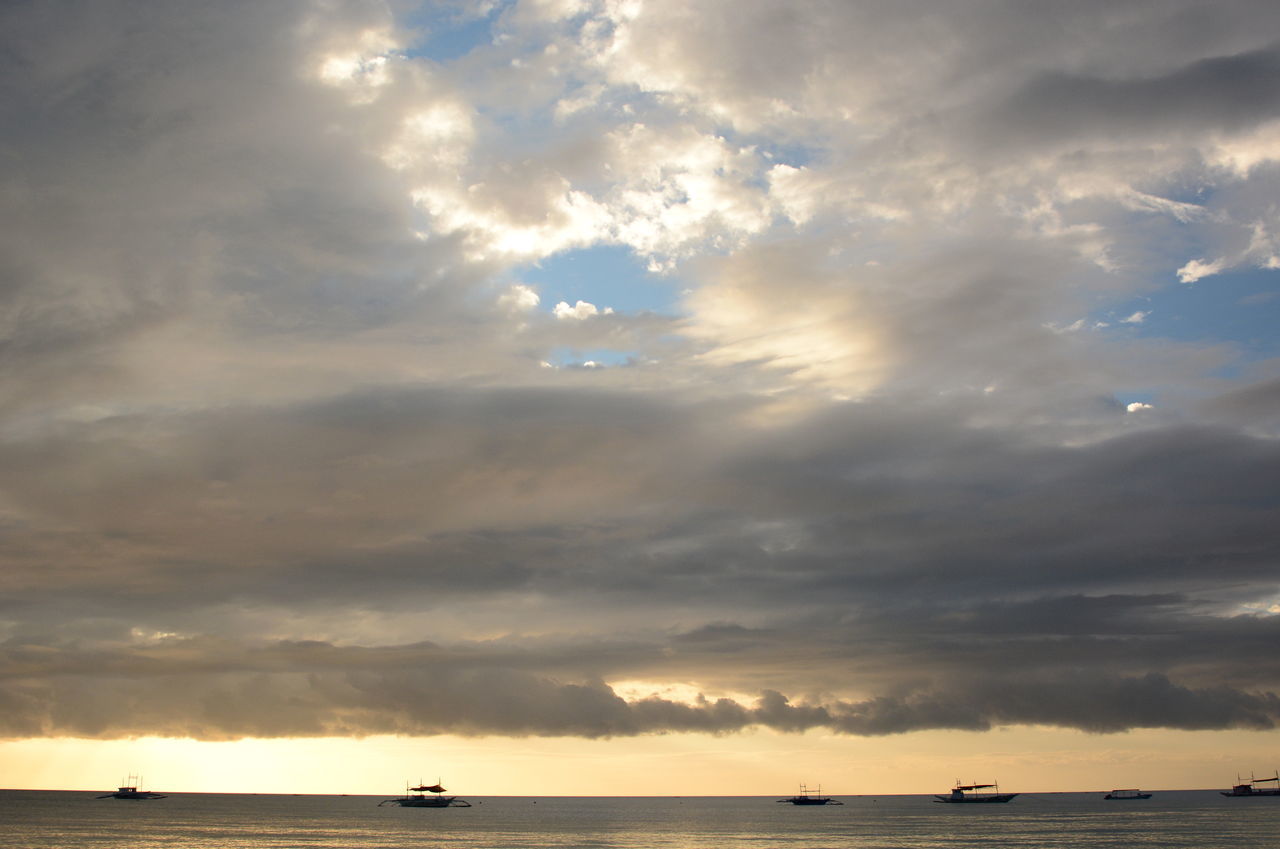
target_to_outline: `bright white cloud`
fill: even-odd
[[[522,284],[515,284],[499,297],[499,304],[514,309],[524,311],[530,310],[538,306],[540,302],[540,296],[532,287]]]
[[[752,149],[733,146],[724,139],[686,129],[676,131],[655,129],[639,123],[610,134],[611,172],[617,182],[608,195],[616,238],[644,255],[682,256],[711,244],[726,247],[741,244],[746,236],[762,232],[771,222],[770,202],[765,193],[754,183],[762,163]]]
[[[565,301],[559,302],[554,308],[553,313],[558,320],[576,320],[581,321],[599,315],[613,314],[613,309],[608,307],[602,310],[598,309],[595,305],[579,299],[572,307]]]
[[[390,82],[389,61],[401,45],[389,26],[382,26],[357,32],[353,38],[343,39],[342,34],[336,33],[324,40],[315,60],[316,76],[324,84],[346,90],[354,103],[365,104],[373,102]]]
[[[382,153],[382,158],[389,166],[398,170],[408,170],[426,165],[431,168],[455,168],[466,162],[476,134],[468,109],[461,103],[448,100],[434,103],[415,110],[402,118],[397,133]]]
[[[1225,268],[1226,264],[1225,260],[1221,259],[1206,262],[1200,259],[1193,259],[1178,269],[1177,274],[1179,281],[1185,283],[1193,283],[1201,279],[1218,274]]]
[[[474,260],[536,261],[563,251],[592,244],[606,234],[609,217],[607,209],[584,193],[567,190],[567,185],[560,179],[559,184],[543,187],[545,194],[536,199],[532,220],[514,215],[515,210],[503,195],[505,187],[478,182],[465,188],[458,184],[439,183],[418,188],[413,194],[415,202],[432,217],[436,229],[441,233],[462,235]],[[537,187],[521,186],[520,192],[537,192]]]
[[[1280,120],[1273,120],[1262,124],[1250,131],[1219,139],[1209,151],[1208,158],[1213,165],[1231,170],[1239,178],[1247,178],[1252,170],[1267,163],[1280,161]]]

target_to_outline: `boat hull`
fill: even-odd
[[[798,797],[789,799],[779,800],[779,802],[788,803],[799,806],[843,805],[843,803],[830,798]]]
[[[1280,790],[1274,790],[1269,789],[1265,790],[1251,790],[1248,792],[1224,791],[1220,791],[1221,795],[1228,797],[1280,797]]]
[[[386,800],[379,805],[397,805],[402,807],[427,808],[471,807],[469,802],[451,797],[447,798],[408,797]]]
[[[945,803],[977,804],[990,803],[1006,803],[1020,794],[1014,793],[1010,794],[994,794],[979,796],[966,796],[958,798],[950,796],[935,796],[935,801]]]
[[[161,799],[166,798],[166,794],[161,794],[150,791],[142,791],[133,786],[125,786],[112,793],[101,795],[96,798],[101,799],[143,800],[154,799]]]

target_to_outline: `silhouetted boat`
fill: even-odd
[[[167,798],[165,795],[139,789],[141,782],[141,776],[130,775],[115,792],[96,797],[100,799],[114,798],[118,799],[139,800]]]
[[[1114,789],[1103,797],[1106,800],[1141,800],[1151,798],[1152,793],[1144,793],[1137,789]]]
[[[1230,797],[1280,797],[1280,770],[1274,777],[1259,779],[1253,777],[1247,782],[1237,779],[1239,783],[1233,787],[1231,791],[1220,791],[1223,796]],[[1275,785],[1270,787],[1265,786],[1267,783]]]
[[[780,803],[788,803],[801,806],[812,805],[843,805],[844,803],[829,797],[825,797],[821,795],[821,786],[819,786],[817,795],[810,795],[805,784],[800,784],[800,794],[786,799],[776,800]]]
[[[948,796],[935,795],[935,801],[949,803],[1005,803],[1016,797],[1019,793],[1000,793],[997,784],[974,784],[964,785],[957,782]],[[978,792],[989,789],[994,792]]]
[[[441,784],[429,785],[422,784],[414,787],[407,787],[405,795],[394,799],[388,799],[380,802],[379,807],[390,804],[405,807],[435,808],[458,807],[472,807],[469,802],[450,796],[442,796],[447,791]],[[434,794],[428,797],[425,793]]]

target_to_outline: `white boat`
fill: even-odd
[[[446,789],[438,782],[434,785],[420,784],[416,786],[407,786],[404,796],[382,801],[378,806],[391,805],[397,805],[403,807],[432,808],[461,807],[471,807],[470,803],[452,796],[444,796]],[[427,793],[433,794],[428,797]]]
[[[1151,798],[1152,793],[1144,793],[1138,789],[1114,789],[1103,797],[1106,800],[1142,800]]]

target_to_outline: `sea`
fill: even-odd
[[[90,792],[0,790],[0,847],[51,847],[203,849],[358,849],[362,847],[456,847],[460,849],[869,849],[919,849],[1011,847],[1026,849],[1136,848],[1255,849],[1280,846],[1280,798],[1227,798],[1208,790],[1156,792],[1148,801],[1104,801],[1101,793],[1025,793],[1006,804],[959,805],[934,803],[931,796],[843,796],[843,805],[801,807],[777,803],[773,797],[468,797],[471,808],[424,809],[377,805],[385,797],[176,793],[155,801],[99,800]]]

